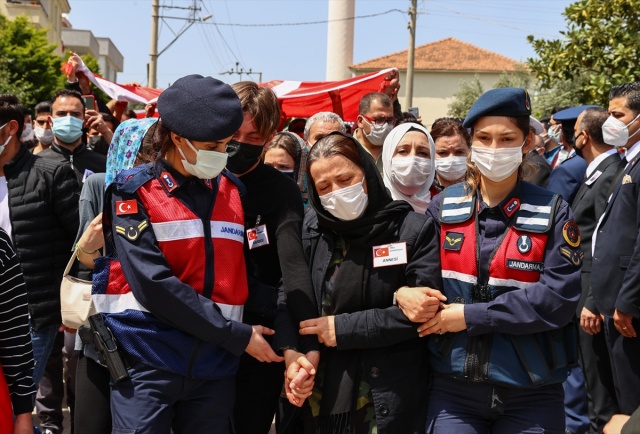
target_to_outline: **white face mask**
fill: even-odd
[[[199,150],[194,147],[189,140],[185,138],[186,142],[191,149],[195,151],[197,155],[195,164],[189,163],[183,152],[179,147],[177,148],[183,158],[182,163],[186,172],[201,179],[212,179],[217,177],[226,166],[228,154],[220,152],[214,151]]]
[[[435,163],[436,171],[439,176],[448,181],[456,181],[461,179],[465,176],[467,169],[467,157],[461,156],[450,156],[443,158],[436,158]]]
[[[522,150],[524,143],[520,146],[512,148],[501,148],[497,149],[473,146],[472,145],[471,161],[475,163],[482,175],[494,182],[499,182],[507,178],[517,170],[522,161]]]
[[[393,130],[394,126],[386,122],[382,125],[377,125],[368,121],[367,119],[363,117],[363,120],[369,124],[371,129],[370,133],[368,134],[365,133],[365,137],[375,146],[382,146],[388,134]]]
[[[391,163],[391,170],[390,177],[395,184],[395,188],[407,196],[411,196],[418,192],[424,185],[427,181],[432,170],[430,159],[413,156],[397,156],[392,158]]]
[[[7,144],[8,144],[12,137],[10,134],[5,141],[3,145],[0,146],[0,155],[3,152]],[[0,125],[0,130],[4,129],[5,126],[8,125],[8,122],[1,126]]]
[[[53,142],[54,136],[53,132],[51,129],[47,129],[40,127],[36,126],[35,128],[34,126],[34,133],[37,140],[43,144],[48,145],[49,145]]]
[[[637,134],[640,129],[636,130],[630,137],[628,127],[640,117],[640,114],[627,124],[626,124],[612,116],[609,116],[602,126],[603,138],[605,143],[619,148],[621,147],[625,147],[629,139]]]
[[[362,216],[368,204],[368,196],[364,191],[363,185],[364,179],[361,182],[326,194],[319,197],[322,205],[325,209],[335,217],[341,220],[348,221],[354,220]]]
[[[28,141],[33,139],[34,137],[34,133],[33,128],[31,123],[25,123],[23,129],[21,136],[21,141]]]

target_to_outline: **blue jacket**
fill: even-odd
[[[580,294],[580,269],[582,254],[579,248],[579,233],[566,203],[548,191],[524,182],[519,182],[514,190],[497,206],[490,208],[478,197],[465,196],[465,184],[457,184],[447,189],[432,202],[428,212],[436,217],[441,224],[440,230],[444,293],[452,303],[464,303],[467,330],[433,337],[429,343],[432,367],[437,374],[478,382],[487,382],[522,388],[533,388],[561,382],[566,378],[567,367],[576,360],[576,344],[575,325],[571,322]]]
[[[241,323],[238,316],[247,292],[242,243],[244,238],[243,215],[234,177],[224,174],[213,180],[186,179],[162,160],[153,166],[138,167],[122,173],[106,192],[103,220],[105,236],[105,256],[96,261],[92,293],[97,310],[105,313],[105,321],[124,350],[132,358],[155,368],[194,378],[223,378],[235,375],[241,355],[248,344],[252,331],[251,326]],[[237,243],[236,249],[216,249],[220,241]],[[229,272],[243,277],[220,287],[220,282],[228,278]],[[235,295],[233,291],[243,292],[242,302],[225,302]],[[221,217],[219,211],[239,217],[236,223]],[[183,215],[195,215],[196,219],[184,219]]]

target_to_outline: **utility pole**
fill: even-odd
[[[177,40],[183,34],[195,23],[201,23],[213,17],[213,15],[209,14],[203,17],[196,17],[196,13],[201,11],[201,8],[197,7],[197,0],[192,0],[192,5],[188,7],[167,5],[160,6],[160,0],[152,0],[152,19],[151,34],[150,61],[148,65],[148,87],[155,88],[157,84],[157,65],[159,56],[174,44]],[[167,19],[183,20],[189,22],[177,33],[170,29],[174,34],[174,39],[166,46],[162,50],[158,52],[158,24],[160,18]],[[160,15],[160,8],[167,9],[180,9],[189,11],[189,17],[168,16]]]
[[[406,93],[406,108],[412,107],[414,72],[414,62],[415,40],[417,10],[417,0],[411,0],[411,5],[408,12],[410,17],[410,20],[408,25],[409,33],[409,44],[407,64],[406,85],[407,90]]]
[[[259,76],[258,83],[262,83],[262,72],[253,72],[251,68],[247,71],[244,70],[244,68],[240,67],[240,63],[236,61],[235,66],[235,70],[233,69],[228,70],[230,71],[224,71],[219,73],[221,75],[229,74],[227,75],[237,74],[239,75],[239,79],[242,80],[242,75],[244,74],[250,76],[256,74]]]
[[[157,70],[158,48],[158,33],[159,11],[159,0],[152,0],[152,11],[151,34],[150,59],[148,69],[148,86],[151,88],[155,88],[157,83]]]

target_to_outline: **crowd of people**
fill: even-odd
[[[640,225],[640,134],[640,82],[613,86],[607,106],[557,107],[546,119],[533,119],[530,95],[523,88],[492,89],[478,98],[464,119],[438,118],[430,127],[402,109],[397,99],[398,77],[392,73],[383,91],[363,94],[354,125],[327,111],[283,123],[274,91],[247,81],[230,85],[203,75],[184,76],[164,91],[144,117],[96,97],[71,56],[67,87],[30,110],[13,95],[0,95],[0,432],[62,434],[64,395],[71,414],[71,431],[80,434],[125,433],[211,433],[268,434],[275,418],[277,433],[575,433],[640,433]],[[60,287],[65,265],[75,255],[74,275],[92,281],[93,302],[98,313],[77,331],[61,325]],[[93,335],[106,334],[112,350],[108,355]],[[38,422],[31,420],[35,404]]]

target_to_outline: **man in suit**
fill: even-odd
[[[561,164],[554,166],[549,177],[547,188],[552,191],[561,195],[565,201],[571,204],[575,196],[583,181],[587,165],[583,158],[576,154],[573,141],[574,126],[579,115],[585,110],[597,106],[589,105],[582,105],[565,109],[554,114],[554,119],[560,122],[562,126],[560,139],[562,144],[570,149],[568,158],[564,160]]]
[[[591,240],[598,221],[604,211],[614,178],[621,163],[620,155],[613,146],[603,143],[602,126],[608,116],[607,110],[599,107],[586,109],[579,115],[574,127],[574,146],[576,153],[583,157],[588,165],[585,175],[585,180],[580,187],[571,205],[575,220],[579,227],[581,235],[581,243],[584,253],[582,272],[582,295],[577,311],[581,326],[580,334],[581,360],[589,401],[589,417],[592,432],[601,432],[604,425],[618,409],[611,371],[611,367],[605,341],[604,334],[600,333],[602,321],[591,296],[587,302],[591,276]]]
[[[626,148],[626,166],[614,183],[613,191],[597,227],[593,240],[594,245],[592,263],[595,272],[591,277],[591,290],[597,311],[604,316],[603,327],[608,350],[611,360],[614,383],[620,413],[630,415],[640,404],[640,341],[637,337],[637,332],[640,328],[640,232],[639,228],[640,214],[640,163],[640,82],[634,82],[615,86],[611,90],[609,96],[609,117],[602,127],[605,143]]]

